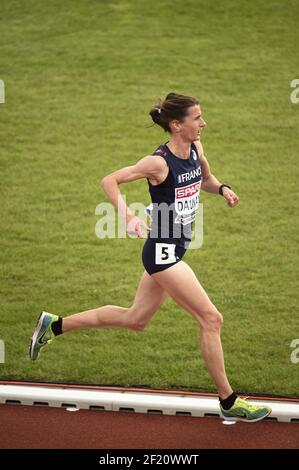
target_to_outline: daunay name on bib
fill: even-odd
[[[197,181],[189,185],[179,188],[175,188],[175,208],[177,216],[174,223],[180,223],[184,225],[191,223],[195,219],[196,211],[199,205],[199,195],[200,191],[201,181]]]

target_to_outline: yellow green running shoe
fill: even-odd
[[[227,410],[223,409],[221,405],[220,406],[221,412],[225,420],[238,421],[252,422],[256,422],[265,418],[272,412],[272,408],[262,405],[255,405],[246,401],[247,400],[238,397],[234,404],[231,408]]]
[[[52,331],[51,326],[53,322],[58,321],[59,317],[50,313],[43,311],[40,315],[35,329],[32,336],[29,351],[29,355],[31,360],[33,361],[37,359],[39,355],[41,349],[52,341],[55,336]]]

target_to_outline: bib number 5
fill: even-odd
[[[155,248],[156,246],[155,257],[155,263],[158,264],[168,264],[176,262],[175,248],[176,244],[156,243]]]

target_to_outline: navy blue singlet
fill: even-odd
[[[146,270],[149,274],[164,270],[180,261],[184,255],[187,248],[191,240],[192,232],[192,223],[195,218],[196,211],[198,207],[201,182],[201,175],[200,156],[198,155],[197,148],[194,143],[191,144],[190,155],[188,159],[179,158],[172,153],[166,143],[159,146],[152,155],[160,155],[166,162],[169,168],[168,174],[165,180],[161,183],[157,185],[153,185],[148,181],[151,198],[152,202],[151,207],[151,214],[152,220],[150,232],[143,248],[142,257],[143,263]]]

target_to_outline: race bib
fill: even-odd
[[[198,208],[199,204],[199,194],[201,182],[196,182],[189,185],[179,188],[175,188],[175,209],[177,214],[176,221],[177,223],[181,223],[184,225],[190,223],[194,220],[196,212]]]
[[[155,245],[155,263],[158,264],[168,264],[173,263],[177,261],[175,253],[175,244],[157,243]]]

